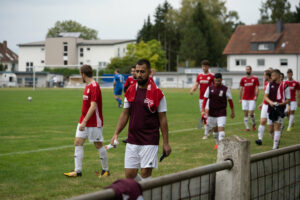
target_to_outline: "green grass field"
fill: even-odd
[[[94,172],[100,170],[100,162],[98,153],[92,144],[86,142],[84,150],[83,176],[79,178],[70,178],[64,177],[63,173],[74,169],[73,157],[74,151],[73,143],[77,124],[80,116],[83,90],[77,89],[38,89],[34,91],[30,89],[0,89],[0,199],[63,199],[103,189],[117,179],[124,178],[124,144],[120,144],[118,148],[109,150],[108,155],[111,176],[102,180],[98,179]],[[161,163],[158,169],[154,170],[153,177],[163,175],[216,162],[216,151],[212,149],[215,143],[212,136],[207,140],[202,140],[204,130],[196,130],[199,118],[198,94],[190,95],[188,89],[163,89],[167,99],[168,109],[167,115],[170,133],[169,138],[173,153]],[[251,141],[251,152],[256,153],[272,149],[272,141],[266,130],[263,146],[256,146],[254,142],[257,137],[257,132],[244,132],[243,115],[238,99],[238,91],[232,91],[234,99],[236,114],[235,120],[227,118],[226,136],[237,135],[247,138]],[[103,89],[104,138],[107,145],[113,133],[122,109],[117,108],[117,102],[113,99],[112,90]],[[284,132],[281,142],[281,147],[299,143],[299,134],[300,126],[296,126],[295,130],[291,133]],[[121,133],[120,138],[125,138],[127,134],[127,128]],[[27,100],[27,96],[32,96],[33,100],[30,104]],[[256,110],[256,119],[259,120],[260,113]],[[261,103],[262,93],[257,101]]]

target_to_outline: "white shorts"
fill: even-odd
[[[297,101],[291,101],[290,104],[290,110],[292,111],[296,111],[297,109]]]
[[[97,127],[85,127],[85,129],[84,131],[80,131],[79,128],[80,124],[78,124],[76,132],[76,137],[87,139],[87,137],[90,142],[102,142],[104,141],[103,134],[103,128]]]
[[[203,99],[199,99],[200,112],[201,114],[202,110]],[[206,103],[205,109],[209,109],[209,98]]]
[[[261,115],[260,118],[262,119],[263,118],[268,119],[268,105],[267,104],[263,104],[262,107],[261,111]]]
[[[267,123],[269,125],[273,125],[275,123],[281,123],[279,124],[283,123],[283,118],[279,117],[278,116],[278,120],[274,122],[273,121],[269,119],[269,118],[268,116]]]
[[[210,128],[219,127],[225,127],[226,122],[226,118],[225,116],[219,117],[211,117],[209,116],[207,120],[207,123]]]
[[[158,155],[157,157],[158,150],[158,145],[138,145],[126,143],[125,160],[125,168],[131,168],[135,169],[144,168],[158,168]]]
[[[254,100],[242,100],[242,110],[246,111],[249,110],[247,111],[251,111],[255,110],[256,106],[256,101]]]

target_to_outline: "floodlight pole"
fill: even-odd
[[[36,87],[35,86],[35,66],[33,66],[33,89],[34,91]]]

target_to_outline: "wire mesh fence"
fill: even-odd
[[[263,199],[276,199],[285,200],[300,199],[300,145],[296,145],[289,147],[275,151],[267,152],[255,155],[251,157],[251,170],[250,199],[256,200]]]

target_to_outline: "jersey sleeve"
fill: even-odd
[[[269,94],[270,88],[270,84],[268,83],[265,90],[265,94]]]
[[[163,96],[163,97],[160,101],[159,106],[157,111],[160,112],[166,112],[167,110],[167,104],[165,96]]]
[[[244,83],[243,79],[244,81],[243,77],[240,82],[240,87],[244,87]]]
[[[231,89],[227,88],[226,95],[227,99],[230,99],[228,100],[232,99],[232,95],[230,90]]]
[[[205,92],[204,97],[205,98],[209,98],[209,87],[208,87]]]
[[[90,89],[91,97],[91,101],[98,102],[99,98],[99,94],[100,96],[99,92],[96,87],[91,87]]]
[[[196,82],[199,83],[200,83],[200,74],[199,74],[196,79]]]
[[[126,89],[129,85],[129,78],[130,80],[129,76],[126,80],[125,84],[124,85],[124,86]]]

